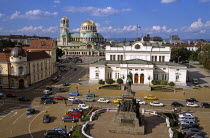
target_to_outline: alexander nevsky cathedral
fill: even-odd
[[[93,21],[89,20],[84,21],[80,26],[80,30],[79,32],[75,32],[73,33],[69,31],[69,20],[67,17],[63,17],[60,21],[60,38],[58,38],[58,44],[57,42],[58,47],[62,49],[65,53],[65,56],[104,56],[105,44],[105,40],[103,36],[99,33],[97,33],[97,27]]]

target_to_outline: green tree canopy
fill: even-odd
[[[187,48],[181,47],[177,48],[172,48],[171,51],[171,61],[173,61],[178,62],[178,58],[179,57],[180,57],[179,59],[179,63],[181,61],[183,61],[188,60],[191,54],[191,51],[186,49]]]
[[[64,51],[63,53],[62,49],[57,48],[56,51],[56,59],[58,62],[58,59],[62,57],[64,55]]]
[[[156,41],[163,41],[163,39],[161,37],[157,36],[151,38],[153,39],[151,40]]]
[[[201,64],[206,68],[210,70],[210,44],[207,44],[206,46],[205,44],[198,56],[198,59]]]
[[[10,40],[0,40],[0,49],[1,51],[5,48],[11,47],[10,48],[16,47],[14,46],[18,44],[22,46],[22,43],[13,42]]]

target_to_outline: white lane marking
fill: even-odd
[[[18,119],[19,121],[19,117],[20,119],[25,113],[25,111],[22,115],[21,113],[21,117],[20,115],[15,121],[14,120],[12,125],[14,125],[15,124]]]
[[[29,115],[25,118],[31,118],[32,116],[33,115]]]
[[[17,115],[18,112],[16,112],[10,117],[15,117],[13,116]]]
[[[32,122],[42,113],[47,111],[43,110],[43,111],[38,114],[38,115],[33,118],[29,125],[29,133],[31,137],[32,138],[33,138],[33,136],[31,132],[31,128],[30,130]],[[48,108],[47,106],[46,109]]]

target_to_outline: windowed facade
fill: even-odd
[[[155,79],[153,80],[158,80],[158,74],[154,74],[153,78]]]
[[[97,80],[99,77],[99,73],[96,73],[95,75]]]
[[[18,74],[20,75],[24,75],[24,70],[22,66],[21,66],[18,68],[19,72]]]

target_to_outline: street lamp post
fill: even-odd
[[[179,62],[179,58],[182,56],[179,56],[178,59],[178,64]]]

